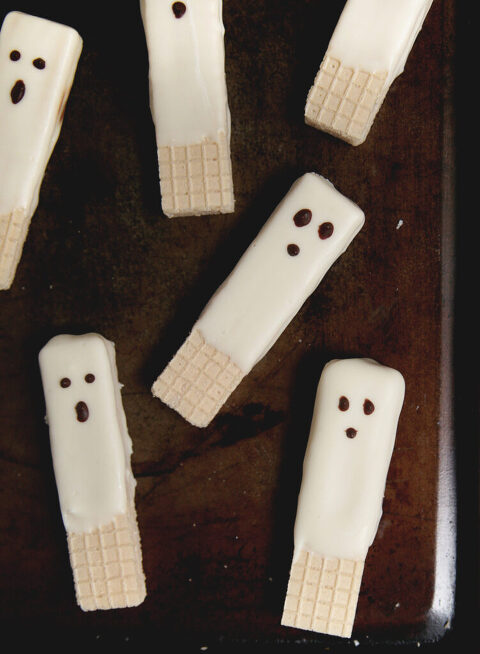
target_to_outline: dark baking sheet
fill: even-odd
[[[12,290],[0,292],[0,478],[0,615],[4,625],[75,638],[137,640],[150,637],[199,647],[339,645],[335,638],[279,626],[293,548],[292,536],[297,496],[316,387],[323,365],[333,357],[368,356],[402,371],[407,389],[385,495],[384,513],[374,545],[368,555],[351,643],[425,643],[440,639],[453,623],[455,580],[455,503],[452,404],[453,265],[454,261],[453,140],[454,0],[435,0],[403,74],[394,83],[365,143],[357,149],[303,124],[304,101],[344,2],[303,0],[225,0],[227,82],[232,119],[232,157],[237,211],[232,215],[168,220],[161,213],[154,134],[148,103],[148,61],[138,3],[104,3],[114,9],[114,19],[96,11],[97,3],[0,2],[0,20],[14,8],[75,26],[84,39],[84,48],[66,113],[63,129],[45,176],[41,196]],[[197,316],[297,176],[311,169],[324,175],[365,211],[367,224],[271,350],[242,383],[207,430],[195,429],[150,394],[150,385],[184,339]],[[54,479],[37,360],[38,349],[54,334],[96,331],[115,342],[124,403],[134,448],[132,463],[137,482],[136,502],[149,592],[140,608],[84,614],[76,605]]]

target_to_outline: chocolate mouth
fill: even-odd
[[[348,438],[353,439],[357,434],[357,430],[353,428],[350,427],[345,430],[345,432]]]
[[[88,420],[89,416],[89,412],[88,407],[86,403],[82,401],[81,401],[76,404],[75,409],[77,416],[77,421],[81,422],[85,422]]]
[[[22,80],[17,80],[12,88],[10,95],[11,95],[11,99],[13,104],[18,104],[23,98],[25,94],[26,89],[25,84]]]

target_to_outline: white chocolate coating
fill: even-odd
[[[369,72],[388,71],[389,83],[403,71],[405,63],[433,0],[348,0],[338,22],[328,47],[327,51],[330,56],[340,60],[344,66]]]
[[[44,391],[53,463],[64,525],[69,532],[87,532],[110,522],[114,517],[125,513],[134,493],[135,481],[131,471],[130,458],[132,451],[132,444],[128,433],[117,374],[114,345],[98,334],[90,333],[80,336],[60,335],[53,338],[40,350],[39,361]],[[76,405],[82,401],[88,406],[88,419],[81,423],[77,418]],[[64,389],[60,383],[63,378],[68,378],[72,383]],[[92,373],[96,379],[91,383],[87,383],[84,377]]]
[[[243,255],[230,275],[210,300],[195,325],[208,343],[228,356],[246,374],[269,350],[335,261],[346,249],[363,225],[364,215],[360,208],[336,190],[328,180],[314,173],[307,173],[296,181]],[[301,209],[308,209],[313,213],[309,225],[301,227],[295,225],[293,218]],[[324,222],[331,222],[335,228],[332,236],[324,240],[319,239],[318,228]],[[296,256],[290,256],[286,250],[289,244],[296,244],[300,250]]]
[[[176,18],[172,10],[173,0],[141,0],[140,4],[149,55],[150,102],[158,147],[200,143],[207,138],[217,141],[217,134],[222,133],[230,140],[230,121],[224,65],[224,28],[222,20],[222,0],[184,0],[186,10],[182,17]]]
[[[45,169],[60,132],[65,108],[82,47],[82,39],[73,28],[41,18],[15,11],[8,14],[4,20],[0,35],[0,215],[7,215],[16,210],[23,208],[31,218],[37,206],[40,188]],[[17,103],[12,102],[11,92],[17,82],[23,82],[25,89],[23,98]],[[46,66],[42,69],[35,68],[33,61],[40,58],[44,60]],[[21,56],[14,62],[10,57],[11,51],[18,51]]]
[[[333,360],[325,366],[319,383],[309,439],[304,461],[302,482],[299,496],[294,533],[295,552],[308,551],[321,555],[363,561],[376,534],[381,516],[384,491],[405,391],[404,379],[399,372],[369,359]],[[369,416],[364,413],[363,406],[366,398],[374,404],[374,411]],[[342,396],[349,400],[349,408],[345,411],[340,410],[339,401]],[[349,427],[358,431],[353,438],[347,437],[346,431]]]

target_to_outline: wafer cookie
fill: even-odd
[[[207,343],[199,330],[194,329],[182,346],[155,382],[152,388],[153,394],[181,415],[192,424],[199,427],[206,427],[216,415],[222,406],[241,381],[244,375],[240,368],[226,355]]]
[[[210,422],[242,379],[269,350],[334,262],[345,250],[363,225],[364,215],[360,208],[336,190],[328,180],[314,173],[308,173],[297,180],[238,262],[234,269],[210,300],[193,327],[190,336],[152,387],[152,393],[176,410],[192,424],[203,427]]]
[[[364,142],[366,138],[377,113],[389,88],[387,82],[387,71],[372,73],[343,66],[340,60],[326,56],[321,65],[307,99],[305,111],[305,120],[307,124],[338,137],[355,146]]]
[[[47,413],[53,462],[62,516],[66,531],[77,602],[84,611],[135,606],[143,602],[146,595],[145,577],[142,566],[142,553],[134,499],[135,483],[130,462],[132,447],[122,403],[116,367],[114,345],[99,335],[91,333],[80,336],[60,335],[53,338],[41,350],[39,359]]]
[[[222,18],[222,0],[187,0],[173,3],[169,0],[141,0],[141,10],[149,57],[150,105],[155,128],[163,212],[169,217],[234,212],[234,198],[230,149],[230,117],[225,76],[224,29]]]
[[[127,512],[115,516],[111,522],[88,532],[78,533],[67,532],[67,538],[70,561],[72,569],[77,603],[85,611],[101,609],[110,609],[136,606],[143,602],[146,594],[145,581],[142,564],[142,553],[135,507],[132,502]]]
[[[200,215],[215,213],[226,213],[234,211],[234,199],[229,147],[226,135],[220,132],[217,141],[206,139],[199,144],[184,146],[161,146],[158,150],[161,196],[162,194],[162,209],[167,216]]]
[[[346,637],[351,637],[357,605],[363,570],[365,562],[321,556],[302,550],[292,564],[281,625]]]
[[[400,372],[369,359],[333,360],[325,366],[318,386],[309,439],[303,465],[303,472],[294,530],[294,552],[282,618],[283,625],[345,637],[351,636],[366,555],[374,540],[382,513],[382,504],[387,476],[405,391],[405,383]]]
[[[305,120],[307,124],[331,134],[355,146],[359,145],[365,141],[377,114],[394,79],[402,73],[407,59],[433,0],[406,0],[402,2],[395,0],[348,0],[337,24],[314,82],[308,94],[305,109]]]
[[[23,245],[25,241],[30,221],[25,211],[17,210],[8,215],[0,216],[0,290],[8,289],[12,285],[17,267],[21,256]]]
[[[18,12],[10,12],[4,20],[0,34],[0,77],[2,90],[0,107],[0,290],[8,289],[13,282],[32,217],[38,205],[39,193],[46,167],[60,132],[67,101],[82,47],[82,40],[74,29],[45,19]]]

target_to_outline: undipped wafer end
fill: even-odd
[[[302,551],[292,564],[281,624],[287,626],[343,637],[351,637],[363,571],[364,562],[321,556],[310,552]]]
[[[365,141],[378,111],[389,88],[387,81],[387,72],[379,72],[371,73],[344,66],[341,61],[326,55],[322,63],[308,95],[305,110],[305,120],[307,124],[333,135],[355,146],[359,145]]]
[[[244,374],[237,365],[232,362],[229,357],[212,346],[206,343],[202,335],[198,330],[194,329],[153,385],[152,393],[176,411],[192,424],[198,427],[206,427],[216,415],[229,396],[235,389],[242,379]]]
[[[146,594],[145,577],[143,571],[140,539],[135,510],[133,507],[128,514],[116,516],[111,523],[87,533],[67,533],[68,546],[75,587],[77,602],[81,609],[85,611],[122,608],[137,606],[145,599]]]
[[[0,215],[0,290],[6,290],[10,288],[14,279],[17,267],[19,263],[29,227],[31,218],[24,209],[18,209],[7,215]]]
[[[158,148],[159,169],[163,211],[169,217],[229,213],[234,212],[234,197],[229,145],[225,134],[220,133],[217,140],[206,139],[202,142],[183,146],[166,146]]]

